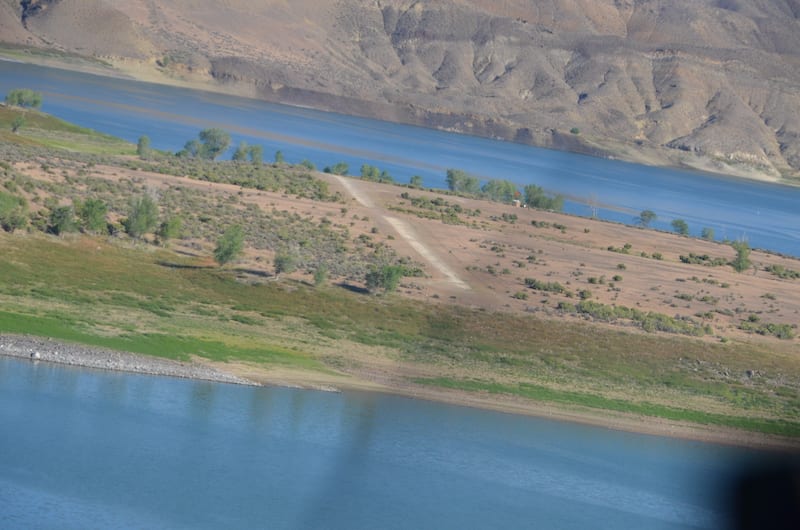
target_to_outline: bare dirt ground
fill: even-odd
[[[328,182],[332,192],[342,192],[353,237],[366,234],[424,265],[425,278],[405,278],[399,293],[415,299],[461,304],[469,307],[521,313],[534,312],[545,318],[579,318],[555,311],[558,301],[577,302],[579,291],[591,291],[591,300],[675,316],[690,317],[710,324],[716,333],[707,340],[716,340],[723,335],[734,340],[771,340],[778,351],[800,352],[800,339],[781,340],[752,335],[739,329],[741,322],[753,317],[764,323],[796,325],[800,320],[800,279],[782,279],[764,270],[772,264],[800,272],[800,260],[759,251],[751,252],[752,268],[739,274],[728,265],[714,266],[682,263],[680,257],[692,254],[732,260],[736,252],[729,245],[591,219],[479,200],[319,173],[318,177]],[[175,186],[239,197],[243,204],[252,203],[267,212],[274,208],[316,219],[340,216],[344,204],[315,201],[235,186],[109,166],[95,166],[93,176],[115,180],[133,179],[155,190]],[[416,215],[403,193],[416,197],[440,198],[478,215],[459,215],[464,224],[448,224]],[[573,293],[572,297],[525,288],[525,278],[559,283]],[[268,270],[272,262],[270,252],[248,249],[242,266]],[[37,165],[21,163],[16,168],[38,179],[56,178]],[[211,249],[207,242],[175,242],[196,254],[199,243]]]

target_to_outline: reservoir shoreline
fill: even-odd
[[[746,165],[728,165],[710,156],[687,156],[683,153],[659,150],[632,149],[632,145],[618,144],[606,146],[596,139],[584,145],[582,149],[559,148],[549,143],[535,142],[531,143],[458,129],[426,125],[423,120],[402,119],[397,117],[393,119],[367,111],[360,111],[358,106],[348,105],[348,110],[340,111],[332,104],[316,104],[291,98],[271,97],[246,84],[232,83],[223,84],[206,77],[179,77],[167,75],[148,65],[136,65],[126,62],[112,64],[97,62],[78,56],[55,56],[39,55],[36,50],[25,48],[15,51],[0,47],[0,61],[30,65],[121,80],[244,98],[264,103],[367,119],[484,139],[497,140],[517,145],[608,160],[617,160],[648,167],[696,173],[713,177],[799,187],[800,183],[796,178],[772,175]],[[369,102],[365,102],[365,109],[372,106]]]
[[[68,366],[163,377],[181,378],[230,384],[257,386],[275,386],[309,390],[335,392],[374,392],[395,395],[412,399],[444,403],[452,405],[593,426],[613,430],[753,449],[797,453],[800,449],[800,440],[717,426],[695,424],[575,406],[556,405],[509,396],[432,388],[401,381],[370,381],[300,372],[288,373],[279,369],[274,371],[267,367],[232,365],[228,372],[224,363],[212,363],[197,359],[184,362],[25,335],[0,334],[0,355],[38,362],[49,362]]]

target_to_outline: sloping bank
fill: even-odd
[[[246,379],[222,372],[206,365],[193,362],[182,362],[74,344],[65,343],[52,340],[34,337],[13,335],[0,335],[0,355],[50,362],[73,366],[160,376],[176,377],[244,385],[255,385],[255,383]]]

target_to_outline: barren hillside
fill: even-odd
[[[526,143],[661,164],[683,164],[732,173],[754,172],[774,177],[800,177],[800,0],[503,0],[443,0],[435,2],[404,0],[297,0],[290,2],[243,0],[216,2],[197,0],[0,0],[0,40],[104,58],[123,70],[151,79],[212,83],[268,99],[509,139]]]

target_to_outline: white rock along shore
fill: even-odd
[[[75,366],[161,376],[185,378],[246,385],[257,385],[253,382],[195,362],[182,362],[76,344],[67,343],[45,338],[15,335],[0,335],[0,355],[29,359],[33,361],[43,361]]]

